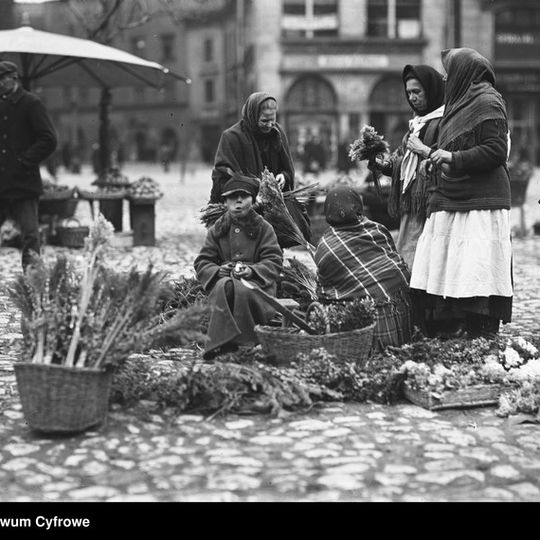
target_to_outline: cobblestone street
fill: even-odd
[[[0,299],[0,502],[33,501],[385,501],[540,501],[540,424],[517,424],[496,416],[492,407],[475,409],[432,412],[405,402],[394,406],[334,403],[314,408],[310,412],[277,418],[269,416],[229,416],[209,421],[198,415],[175,415],[172,410],[157,414],[156,403],[145,401],[130,409],[112,408],[107,423],[98,430],[71,437],[42,437],[30,431],[25,424],[13,375],[13,356],[5,348],[21,341],[19,318],[4,295]],[[156,208],[157,247],[117,248],[110,263],[120,269],[152,260],[157,267],[168,270],[172,277],[192,275],[192,262],[205,235],[197,211],[206,203],[210,185],[210,169],[195,167],[189,171],[183,185],[175,167],[167,175],[155,166],[127,165],[125,172],[132,181],[144,175],[157,179],[165,193]],[[503,334],[529,336],[539,334],[540,292],[539,271],[540,237],[532,234],[532,224],[540,219],[540,168],[529,185],[525,217],[528,235],[513,239],[515,292],[513,322],[503,328]],[[20,254],[14,249],[0,248],[0,278],[3,285],[20,271]],[[85,168],[82,175],[60,175],[59,182],[88,189],[93,179]],[[89,207],[80,201],[75,215],[84,223],[89,219]],[[305,252],[287,250],[284,256],[307,260]],[[65,248],[45,246],[46,258]],[[519,210],[512,209],[512,223],[517,227],[520,222]]]

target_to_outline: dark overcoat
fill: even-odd
[[[272,136],[275,140],[274,163],[264,163],[255,136],[246,124],[246,120],[241,120],[222,133],[215,156],[214,167],[212,171],[212,179],[213,183],[210,202],[215,203],[221,202],[221,194],[223,190],[223,185],[229,180],[233,173],[239,173],[260,178],[265,166],[275,175],[284,174],[285,184],[283,191],[294,190],[294,180],[295,172],[287,138],[280,124],[275,125]]]
[[[0,99],[0,199],[13,199],[36,198],[42,194],[43,190],[39,166],[41,162],[53,153],[57,145],[57,136],[51,120],[42,102],[38,97],[19,86],[17,90],[5,99]]]
[[[205,243],[194,263],[195,272],[205,291],[209,293],[210,317],[206,350],[208,352],[230,342],[241,344],[256,343],[257,339],[254,329],[255,324],[266,324],[276,312],[234,277],[219,277],[218,273],[221,265],[227,262],[242,262],[250,266],[254,273],[251,281],[265,291],[275,296],[277,280],[282,267],[283,255],[272,226],[252,209],[247,220],[233,221],[228,212],[217,221],[208,231]],[[231,284],[233,295],[232,301],[226,290],[227,284]]]

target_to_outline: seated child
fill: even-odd
[[[208,341],[204,355],[205,360],[218,354],[234,350],[240,345],[257,344],[257,339],[254,328],[258,324],[265,324],[276,314],[274,310],[241,283],[240,278],[251,281],[269,294],[276,295],[276,282],[282,267],[283,255],[273,228],[252,208],[260,185],[256,178],[235,174],[225,183],[222,195],[227,206],[227,211],[208,231],[205,243],[194,263],[195,272],[204,289],[209,293],[210,319],[208,330]]]

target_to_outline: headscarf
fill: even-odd
[[[443,103],[444,101],[444,78],[440,73],[430,66],[426,65],[406,65],[403,70],[402,75],[403,82],[405,89],[407,80],[414,78],[418,80],[425,92],[427,104],[427,109],[421,112],[417,111],[410,102],[408,97],[409,104],[416,114],[414,118],[409,121],[409,133],[419,136],[421,131],[428,122],[436,118],[442,118],[444,111]],[[402,194],[404,193],[416,177],[416,173],[419,159],[418,154],[406,148],[400,167],[400,177]]]
[[[270,94],[263,92],[257,92],[251,94],[247,99],[242,108],[242,119],[249,130],[253,133],[258,133],[258,123],[262,106],[265,101],[272,100],[277,103],[276,98]]]
[[[445,88],[443,75],[429,65],[406,65],[403,70],[402,77],[404,88],[408,79],[414,78],[418,80],[422,86],[426,95],[427,103],[427,109],[421,113],[415,110],[413,106],[409,103],[411,107],[417,114],[426,115],[439,108],[444,102],[444,96]]]
[[[496,80],[494,71],[490,62],[474,49],[466,48],[444,49],[441,54],[442,62],[447,74],[445,97],[445,112],[440,125],[438,147],[444,149],[452,151],[466,149],[459,146],[458,137],[474,131],[477,126],[488,120],[495,120],[501,122],[507,130],[507,118],[506,109],[502,96],[494,88]]]
[[[357,223],[360,217],[363,213],[363,203],[362,198],[359,192],[352,188],[344,186],[340,186],[332,189],[327,194],[324,205],[324,214],[329,225],[333,226],[337,226]]]

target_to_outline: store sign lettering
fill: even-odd
[[[500,33],[496,35],[496,42],[499,44],[526,44],[533,45],[535,42],[535,35],[527,33],[525,34],[521,34],[506,32],[508,33]]]

